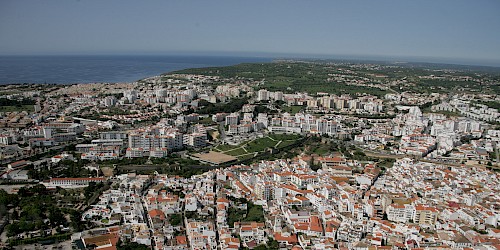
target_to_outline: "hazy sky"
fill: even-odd
[[[282,0],[229,0],[225,1],[213,0],[147,0],[143,1],[115,0],[0,0],[0,55],[23,54],[104,54],[210,52],[261,52],[295,54],[391,56],[413,56],[455,58],[492,61],[500,61],[500,0],[342,0],[308,1]]]

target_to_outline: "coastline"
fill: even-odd
[[[46,83],[51,84],[103,83],[115,83],[132,82],[149,77],[183,69],[206,67],[227,66],[243,63],[254,62],[271,62],[273,58],[255,57],[208,56],[183,56],[125,55],[121,56],[117,55],[106,56],[102,55],[86,55],[70,56],[65,55],[61,56],[0,56],[0,85],[29,83],[40,84]]]

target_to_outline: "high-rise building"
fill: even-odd
[[[239,115],[236,113],[232,113],[234,114],[231,114],[225,117],[225,125],[237,125],[238,123]]]
[[[268,101],[269,99],[269,93],[266,89],[262,89],[258,91],[258,93],[257,100],[260,101]]]

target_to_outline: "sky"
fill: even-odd
[[[185,54],[264,55],[314,55],[318,56],[339,55],[365,57],[388,57],[443,58],[500,65],[500,0],[358,0],[254,0],[250,1],[236,0],[148,0],[144,1],[114,0],[0,0],[0,55],[119,54]]]

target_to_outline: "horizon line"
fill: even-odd
[[[62,52],[50,53],[35,53],[29,54],[25,53],[5,54],[0,54],[0,57],[27,57],[60,56],[189,56],[212,57],[238,57],[279,59],[287,59],[324,60],[362,61],[390,62],[407,63],[418,63],[441,64],[466,66],[487,67],[500,68],[500,59],[455,58],[447,57],[419,56],[395,55],[372,55],[350,54],[328,54],[306,53],[267,52],[230,51],[160,51],[156,52],[138,51],[133,52],[97,52],[87,53],[83,52],[69,53]]]

